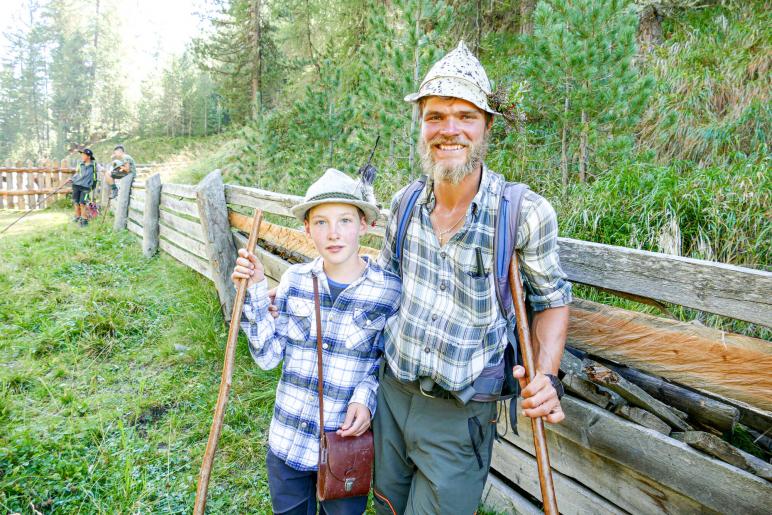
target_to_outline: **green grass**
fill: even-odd
[[[32,506],[45,513],[191,512],[196,480],[220,379],[222,352],[227,334],[212,284],[167,256],[144,259],[136,238],[129,233],[116,234],[97,223],[83,230],[67,222],[70,213],[62,211],[60,223],[0,238],[0,491],[0,513],[30,512]],[[242,340],[236,360],[233,386],[210,488],[210,512],[271,512],[263,459],[277,373],[262,371],[254,365]]]

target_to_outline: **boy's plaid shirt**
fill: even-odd
[[[376,405],[378,363],[382,352],[381,335],[387,319],[399,309],[401,286],[398,277],[367,258],[368,264],[363,275],[343,291],[332,305],[322,259],[318,258],[309,263],[291,266],[284,274],[277,289],[275,302],[280,316],[275,320],[268,312],[267,280],[248,288],[241,322],[241,326],[248,338],[250,351],[257,364],[264,369],[273,369],[283,360],[282,373],[277,387],[274,411],[269,433],[269,448],[291,467],[301,471],[318,469],[319,414],[317,382],[316,321],[315,316],[312,273],[318,276],[322,323],[323,343],[325,430],[332,431],[341,428],[349,403],[355,402],[365,405],[374,416]]]
[[[487,366],[497,365],[504,358],[506,322],[499,310],[494,287],[493,258],[494,226],[498,209],[498,199],[505,182],[503,178],[484,167],[478,192],[472,200],[463,227],[441,248],[431,225],[430,216],[435,204],[432,182],[428,181],[416,204],[405,238],[402,260],[403,301],[398,315],[388,322],[384,332],[384,355],[391,369],[400,380],[409,382],[428,375],[445,390],[457,391],[469,386]],[[521,265],[530,304],[535,311],[567,305],[571,300],[571,286],[560,266],[557,242],[558,230],[556,214],[549,202],[529,189],[522,199],[516,247],[521,257]],[[395,195],[379,261],[386,270],[399,274],[399,263],[395,254],[397,223],[395,216],[404,189]],[[484,273],[478,270],[477,249],[481,251]]]

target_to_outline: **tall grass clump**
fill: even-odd
[[[665,41],[644,58],[644,66],[654,74],[657,86],[647,111],[640,125],[640,144],[655,150],[661,163],[676,159],[684,159],[703,164],[719,164],[748,154],[768,152],[768,136],[772,128],[772,109],[769,104],[772,87],[772,12],[767,1],[755,0],[746,2],[718,2],[708,7],[688,10],[664,20],[663,30]]]

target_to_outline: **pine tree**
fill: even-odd
[[[637,19],[628,2],[621,0],[551,0],[540,2],[536,9],[534,23],[534,36],[530,39],[526,76],[532,88],[531,110],[550,122],[560,135],[562,183],[565,187],[569,182],[571,153],[577,154],[579,182],[586,181],[590,169],[601,170],[608,164],[600,162],[632,147],[632,128],[640,117],[652,87],[651,79],[640,75],[633,63],[636,54],[635,35]]]

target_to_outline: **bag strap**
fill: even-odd
[[[426,185],[427,179],[427,175],[422,175],[421,177],[410,184],[404,192],[399,202],[398,209],[396,214],[398,222],[396,235],[395,254],[399,264],[400,278],[402,274],[402,259],[404,247],[404,243],[407,229],[412,218],[414,207],[420,194]]]
[[[316,320],[317,342],[317,358],[318,380],[319,414],[319,426],[320,442],[324,444],[324,435],[323,380],[322,345],[322,336],[321,313],[318,283],[318,277],[314,274],[312,279],[313,283],[314,299]]]
[[[503,187],[499,199],[499,204],[495,224],[493,248],[495,263],[495,276],[496,296],[502,315],[509,321],[514,315],[513,303],[508,283],[508,271],[515,249],[519,225],[522,200],[528,186],[521,183],[506,182]]]

